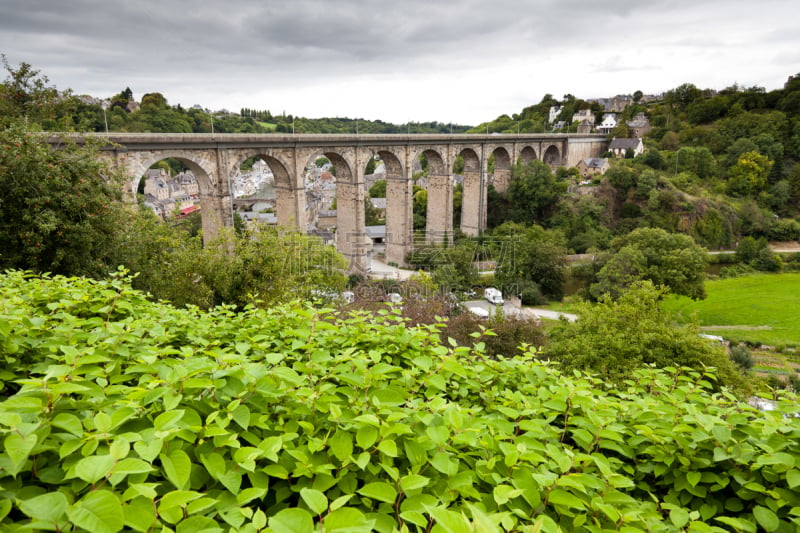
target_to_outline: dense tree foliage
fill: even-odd
[[[656,288],[651,281],[635,282],[615,300],[606,294],[596,305],[583,304],[578,311],[579,319],[573,323],[563,322],[551,332],[550,340],[545,352],[547,356],[558,361],[567,368],[573,368],[597,374],[604,379],[619,381],[630,378],[634,370],[646,365],[653,365],[659,368],[672,367],[691,367],[699,370],[715,366],[720,383],[732,387],[744,387],[744,378],[727,357],[724,348],[700,337],[696,326],[679,327],[675,325],[671,317],[659,307],[660,298],[666,293],[663,288]]]
[[[202,235],[193,235],[164,223],[147,210],[129,213],[115,242],[113,262],[139,274],[133,280],[134,286],[158,299],[168,300],[176,305],[189,305],[205,308],[225,304],[240,308],[250,304],[267,307],[293,298],[308,298],[315,292],[338,293],[344,288],[346,265],[341,255],[318,239],[289,229],[252,225],[238,235],[232,231],[224,231],[218,240],[204,245]]]
[[[560,233],[535,225],[529,226],[513,223],[505,223],[493,232],[498,250],[498,261],[495,274],[496,282],[504,293],[519,295],[526,304],[542,303],[542,299],[560,299],[563,295],[566,256],[566,250],[563,243],[563,237]]]
[[[704,298],[705,268],[708,264],[707,251],[694,243],[690,236],[679,234],[672,234],[657,228],[639,228],[624,236],[619,237],[612,242],[610,255],[604,262],[597,275],[597,282],[593,284],[590,290],[595,299],[606,293],[615,297],[638,281],[648,280],[657,285],[668,288],[672,293],[684,295],[694,298]]]
[[[529,224],[541,221],[550,215],[560,195],[566,191],[566,184],[558,181],[554,175],[550,166],[540,161],[534,161],[527,164],[517,164],[512,167],[512,178],[507,195],[511,210],[508,215],[509,219],[517,222]]]
[[[94,157],[95,147],[91,145],[79,146],[67,140],[61,140],[58,149],[53,149],[45,136],[35,132],[17,122],[0,129],[0,246],[0,269],[20,268],[64,274],[98,276],[107,273],[115,235],[120,226],[120,208],[117,203],[121,191],[112,171]]]

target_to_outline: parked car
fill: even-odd
[[[475,316],[479,318],[488,318],[489,316],[489,312],[485,309],[481,307],[474,306],[470,306],[469,308],[468,306],[468,311]]]

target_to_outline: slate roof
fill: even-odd
[[[609,150],[625,150],[629,148],[634,149],[638,147],[641,142],[641,139],[635,138],[613,138],[609,146]]]

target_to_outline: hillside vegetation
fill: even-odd
[[[535,223],[562,232],[566,247],[576,253],[609,248],[612,239],[640,227],[652,227],[688,234],[700,244],[711,249],[730,249],[745,237],[788,242],[800,238],[800,165],[800,77],[790,77],[783,88],[767,92],[764,88],[732,86],[721,90],[701,89],[687,83],[667,92],[662,100],[632,103],[616,116],[620,124],[608,137],[629,137],[632,133],[626,123],[639,113],[647,117],[653,129],[643,137],[645,152],[635,157],[629,152],[624,159],[612,160],[612,166],[603,176],[594,176],[594,186],[577,187],[578,176],[574,170],[562,169],[555,173],[555,182],[542,176],[531,179],[529,169],[515,168],[515,179],[526,186],[514,185],[504,195],[489,191],[489,224],[491,228],[509,220],[530,224]],[[528,122],[542,123],[550,107],[557,104],[571,111],[595,109],[597,105],[567,96],[560,102],[548,94],[542,102],[510,117],[502,116],[488,126],[503,131],[538,131],[542,128],[525,129]],[[571,193],[537,201],[535,216],[526,215],[525,206],[560,183]]]
[[[209,312],[150,302],[121,278],[101,282],[9,272],[0,277],[0,343],[4,365],[0,409],[0,527],[5,531],[241,531],[287,533],[350,531],[488,532],[505,531],[796,531],[800,521],[800,420],[794,395],[778,403],[779,411],[763,412],[740,403],[724,391],[712,394],[713,375],[684,369],[642,370],[617,387],[578,373],[566,374],[536,359],[533,350],[509,358],[489,359],[481,350],[457,347],[439,338],[437,326],[409,328],[391,314],[342,314],[291,303],[271,310],[249,308],[237,314],[224,306]]]

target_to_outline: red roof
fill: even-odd
[[[200,209],[200,206],[196,205],[192,205],[181,210],[181,214],[186,215],[190,214],[191,213]]]

